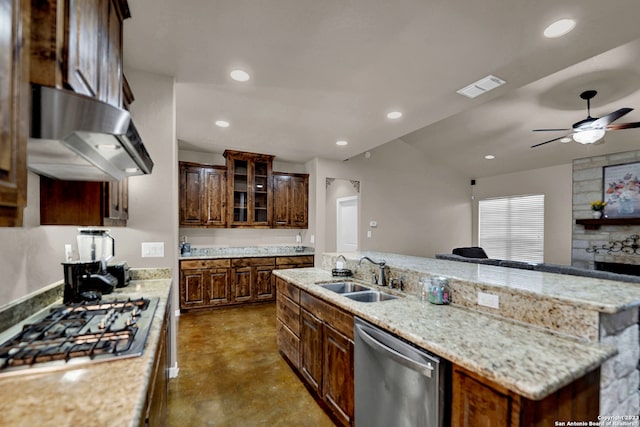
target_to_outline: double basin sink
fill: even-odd
[[[352,282],[335,282],[329,283],[320,284],[320,286],[328,290],[338,293],[345,297],[355,301],[369,303],[397,299],[398,296],[376,290],[360,284]]]

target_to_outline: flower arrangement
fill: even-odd
[[[603,211],[607,203],[599,200],[591,202],[591,209],[594,211]]]

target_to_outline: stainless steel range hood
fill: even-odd
[[[32,85],[32,98],[31,130],[27,148],[29,169],[38,174],[52,178],[65,180],[104,181],[120,180],[128,176],[148,174],[152,172],[153,162],[144,146],[128,111],[120,109],[90,97],[78,94],[72,91]]]

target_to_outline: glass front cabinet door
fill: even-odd
[[[233,227],[270,227],[272,211],[271,206],[272,195],[271,180],[273,156],[226,150],[223,155],[226,159],[228,178],[228,199],[233,204],[228,211],[228,224]]]

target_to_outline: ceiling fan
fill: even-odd
[[[613,124],[611,123],[632,111],[632,108],[622,108],[600,118],[595,118],[590,116],[590,100],[597,95],[597,91],[593,90],[588,90],[580,93],[580,98],[587,100],[587,118],[573,124],[571,129],[534,129],[533,132],[562,131],[571,131],[571,133],[531,146],[531,148],[537,147],[552,142],[566,138],[568,143],[570,136],[575,141],[582,144],[591,144],[600,140],[608,130],[619,130],[640,127],[640,122]]]

